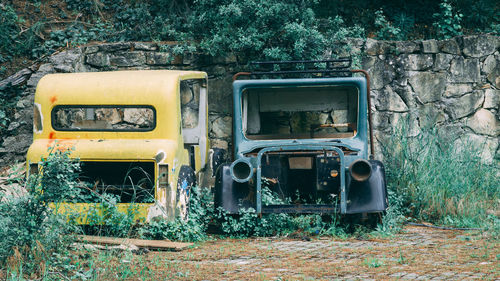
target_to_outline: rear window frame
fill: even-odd
[[[51,126],[55,131],[74,132],[149,132],[155,130],[157,126],[157,115],[155,107],[151,105],[104,105],[73,105],[57,105],[52,108],[51,113]],[[65,128],[61,128],[56,126],[56,111],[62,108],[62,109],[79,108],[133,108],[143,109],[146,108],[151,109],[153,113],[153,122],[151,128],[145,128],[123,129],[93,129],[89,128],[87,129]]]

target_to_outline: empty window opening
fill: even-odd
[[[148,131],[153,130],[156,124],[156,114],[154,108],[150,106],[94,106],[63,105],[55,107],[52,111],[52,125],[56,130],[67,131]]]
[[[357,130],[358,100],[359,92],[357,88],[353,86],[318,86],[314,87],[293,87],[255,88],[245,89],[243,93],[243,130],[248,139],[284,139],[325,138],[344,138],[353,137]]]
[[[185,80],[180,82],[181,109],[182,123],[182,127],[189,129],[194,128],[198,126],[199,119],[200,101],[200,91],[202,84],[203,80]]]

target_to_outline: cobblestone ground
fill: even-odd
[[[484,233],[442,230],[420,227],[407,227],[403,233],[389,238],[377,238],[362,240],[352,238],[344,240],[328,237],[313,238],[309,241],[280,238],[262,238],[238,240],[222,240],[206,242],[186,251],[171,253],[150,252],[142,262],[148,262],[157,279],[214,280],[474,280],[500,280],[500,246],[498,242],[487,238]]]

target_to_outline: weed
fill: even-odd
[[[213,218],[213,197],[209,189],[204,188],[192,187],[189,202],[189,214],[187,219],[177,218],[173,221],[169,221],[162,219],[158,220],[154,220],[144,226],[137,231],[142,238],[151,239],[167,239],[181,241],[202,241],[207,239],[208,237],[206,233],[210,222]]]
[[[389,194],[392,200],[391,205],[395,204],[404,215],[435,223],[463,227],[482,227],[495,228],[494,220],[490,220],[486,210],[498,210],[498,204],[500,179],[494,175],[499,168],[497,161],[490,164],[485,163],[478,152],[479,147],[466,146],[467,139],[459,140],[455,143],[450,143],[444,140],[437,130],[423,130],[417,137],[407,137],[408,126],[404,122],[396,128],[391,136],[383,145],[384,157],[386,166]],[[392,217],[396,218],[400,216],[396,207],[393,214],[390,208],[386,217],[386,221]]]
[[[30,176],[26,185],[27,193],[21,196],[6,195],[2,194],[0,200],[0,241],[0,264],[5,264],[15,272],[22,275],[22,271],[28,274],[43,274],[48,265],[57,263],[59,255],[65,251],[72,240],[72,235],[67,235],[75,231],[74,227],[67,223],[66,219],[52,210],[48,202],[52,202],[52,208],[57,210],[59,204],[75,197],[79,191],[76,187],[76,173],[79,167],[78,163],[69,159],[69,151],[52,147],[48,157],[40,162],[40,173]]]
[[[397,261],[400,264],[406,264],[408,263],[408,259],[403,256],[403,253],[400,247],[399,250],[399,255]]]
[[[375,257],[368,257],[364,259],[363,264],[364,264],[370,268],[377,268],[385,265],[383,261],[378,259]]]

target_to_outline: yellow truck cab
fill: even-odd
[[[143,70],[139,71],[125,71],[63,74],[53,74],[43,77],[37,85],[34,104],[34,138],[27,154],[27,168],[30,174],[38,172],[40,160],[48,156],[50,147],[71,149],[70,157],[81,160],[80,182],[85,183],[90,192],[113,194],[118,202],[118,209],[125,212],[133,203],[139,220],[148,221],[155,217],[173,218],[179,215],[184,216],[187,211],[190,187],[194,185],[204,169],[207,162],[208,147],[207,128],[207,73],[194,71]],[[95,203],[89,202],[63,203],[60,209],[70,209],[80,214],[79,223],[86,223],[86,213],[100,207]]]

